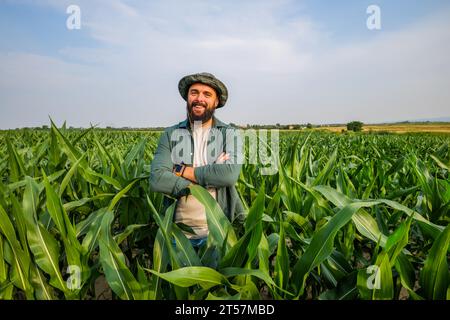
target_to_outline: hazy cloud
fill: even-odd
[[[312,20],[296,1],[221,2],[217,1],[129,1],[78,1],[82,11],[82,30],[97,41],[98,46],[74,46],[68,42],[50,57],[30,52],[0,52],[0,107],[2,111],[0,126],[4,128],[47,124],[49,114],[59,122],[67,120],[69,125],[86,126],[92,124],[141,127],[173,124],[185,117],[185,104],[177,92],[177,81],[187,73],[206,71],[214,73],[229,86],[230,97],[226,107],[217,113],[223,120],[238,123],[327,123],[344,122],[355,119],[370,122],[448,116],[450,65],[450,11],[444,11],[396,31],[384,30],[369,34],[365,40],[340,45],[333,43],[325,22]],[[71,1],[47,1],[36,4],[65,14],[65,8]],[[20,1],[25,4],[36,5],[35,1]]]

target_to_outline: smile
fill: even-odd
[[[207,108],[204,108],[206,107],[200,105],[197,105],[192,108],[192,109],[196,111],[202,111]]]

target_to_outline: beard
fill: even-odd
[[[191,105],[187,104],[187,112],[188,118],[191,122],[198,121],[202,121],[202,123],[204,123],[210,120],[214,114],[215,110],[215,108],[211,108],[211,109],[205,104],[197,102],[193,102]],[[202,115],[195,115],[192,110],[195,105],[200,105],[206,108]]]

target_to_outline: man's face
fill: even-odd
[[[190,86],[188,93],[187,110],[191,121],[202,121],[203,124],[210,119],[213,115],[216,108],[219,102],[216,91],[211,87],[207,85],[200,83],[196,83]]]

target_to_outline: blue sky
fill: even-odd
[[[44,6],[32,5],[10,2],[2,2],[0,14],[0,30],[1,38],[5,40],[0,43],[0,48],[3,52],[12,51],[30,52],[45,55],[58,56],[58,49],[67,45],[82,46],[100,46],[97,42],[90,38],[86,30],[82,29],[78,32],[68,32],[64,27],[68,16],[59,10]]]
[[[238,123],[343,123],[353,120],[360,120],[368,123],[442,117],[449,117],[450,89],[450,3],[438,0],[352,1],[283,0],[221,1],[194,0],[190,1],[130,1],[0,0],[0,128],[11,128],[49,124],[48,115],[61,124],[65,119],[69,125],[87,127],[91,122],[103,126],[132,127],[167,126],[182,120],[185,115],[185,104],[177,92],[177,81],[186,74],[205,71],[213,73],[225,82],[230,92],[229,102],[216,113],[224,121]],[[66,8],[73,3],[81,8],[81,30],[66,29]],[[366,8],[373,3],[381,8],[381,30],[368,30]]]

